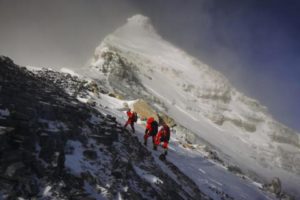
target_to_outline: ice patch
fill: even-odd
[[[43,192],[43,197],[46,197],[51,196],[51,192],[49,191],[53,188],[50,186],[46,186]]]
[[[82,172],[81,166],[81,162],[83,162],[83,151],[81,143],[77,141],[68,141],[68,145],[69,145],[74,148],[73,154],[71,155],[66,154],[66,167],[70,168],[72,172],[78,175]]]
[[[254,182],[256,181],[252,182],[254,185],[261,189],[263,188],[263,184],[262,183]]]
[[[148,182],[152,184],[163,184],[163,181],[157,177],[135,166],[134,167],[134,168],[137,174]]]
[[[7,108],[5,109],[0,109],[0,119],[3,119],[11,115],[10,114],[10,113],[8,109]]]
[[[87,103],[89,100],[90,99],[86,98],[77,97],[78,100],[83,103]]]

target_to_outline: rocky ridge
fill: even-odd
[[[0,153],[0,199],[15,199],[19,198],[28,199],[114,199],[118,197],[126,199],[208,199],[193,182],[171,163],[167,164],[171,174],[166,174],[157,164],[149,151],[139,143],[138,139],[127,132],[122,132],[122,127],[113,116],[109,115],[94,108],[92,104],[85,104],[77,100],[76,96],[82,96],[97,89],[101,91],[101,86],[87,81],[83,81],[76,77],[47,70],[33,73],[16,65],[8,57],[1,57],[0,62]],[[145,174],[152,177],[151,181],[145,178]],[[160,177],[154,180],[153,177]]]

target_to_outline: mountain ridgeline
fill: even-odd
[[[183,140],[193,143],[205,142],[217,149],[220,155],[226,162],[235,164],[252,176],[269,181],[274,177],[279,177],[282,181],[285,188],[295,194],[300,182],[300,135],[272,118],[265,107],[255,100],[247,97],[235,89],[223,75],[163,39],[155,30],[146,16],[137,15],[128,19],[127,23],[105,38],[97,48],[84,74],[100,81],[105,79],[106,86],[124,98],[137,99],[144,99],[159,112],[163,112],[176,121],[178,127],[186,130],[182,136]]]

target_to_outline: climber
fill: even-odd
[[[163,125],[162,128],[161,128],[156,136],[155,141],[155,149],[157,148],[157,144],[158,146],[162,141],[163,143],[162,147],[164,148],[164,155],[167,155],[168,145],[170,137],[170,129],[168,125],[164,122],[163,121]]]
[[[131,112],[130,108],[129,110],[128,108],[127,113],[128,119],[124,126],[124,130],[126,128],[129,123],[132,129],[133,133],[135,133],[134,123],[137,121],[137,114],[135,112]]]
[[[148,118],[147,122],[146,127],[144,138],[144,145],[147,145],[147,140],[149,136],[152,136],[153,148],[155,150],[156,150],[155,141],[155,137],[157,133],[158,129],[158,124],[153,117],[149,117],[151,118]]]

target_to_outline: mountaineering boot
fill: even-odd
[[[147,140],[144,140],[144,145],[147,146]]]
[[[165,161],[166,159],[166,158],[165,154],[161,153],[163,154],[160,154],[159,158],[161,161]]]
[[[168,151],[166,149],[164,152],[165,157],[168,153]]]

